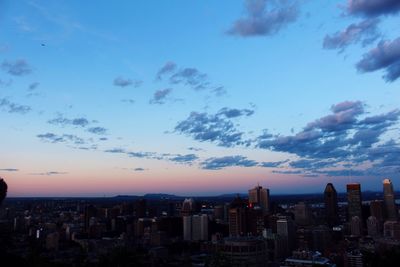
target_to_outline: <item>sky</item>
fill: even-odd
[[[124,194],[168,193],[189,196],[244,192],[258,184],[271,189],[271,194],[283,194],[323,192],[326,183],[332,182],[340,193],[348,182],[360,182],[363,190],[381,191],[383,178],[391,178],[396,189],[400,189],[400,2],[396,0],[348,0],[326,1],[298,0],[214,0],[78,1],[0,0],[0,175],[8,184],[10,197],[37,196],[112,196]]]

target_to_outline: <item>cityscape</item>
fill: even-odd
[[[0,0],[0,267],[112,267],[149,266],[210,267],[224,266],[243,267],[335,267],[398,267],[400,259],[400,0],[117,0],[51,0]]]
[[[397,266],[400,256],[400,223],[396,197],[391,179],[383,179],[383,191],[363,193],[359,183],[346,184],[346,193],[338,193],[333,183],[328,183],[322,194],[274,196],[268,188],[258,185],[248,190],[248,194],[244,194],[186,198],[167,194],[150,194],[142,196],[118,196],[111,198],[7,198],[1,209],[0,228],[3,241],[1,249],[3,262],[12,262],[19,266],[283,266]]]

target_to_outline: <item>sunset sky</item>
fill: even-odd
[[[382,190],[382,179],[391,178],[396,189],[400,189],[400,2],[396,0],[340,0],[336,1],[288,0],[221,0],[71,1],[24,1],[0,0],[0,175],[9,184],[9,196],[112,196],[120,194],[171,193],[181,195],[212,195],[243,192],[257,184],[270,188],[272,194],[322,192],[327,182],[332,182],[338,191],[344,191],[347,182],[360,182],[363,190]]]

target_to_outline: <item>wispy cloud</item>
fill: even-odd
[[[1,168],[0,171],[9,172],[15,172],[19,171],[19,169],[13,168]]]
[[[131,85],[136,88],[142,85],[143,82],[140,80],[134,80],[127,78],[120,77],[116,77],[113,81],[113,83],[115,86],[124,87],[131,86]]]
[[[164,104],[168,96],[172,93],[172,89],[170,88],[165,88],[167,89],[163,89],[155,91],[155,92],[152,99],[149,102],[149,103],[154,104]]]
[[[240,36],[242,37],[263,36],[274,35],[289,24],[295,22],[299,15],[299,11],[297,1],[278,1],[256,0],[246,0],[246,16],[235,21],[232,26],[227,32],[227,34]]]
[[[14,113],[25,114],[31,111],[31,107],[26,105],[22,105],[12,102],[5,98],[0,98],[0,109],[1,109],[9,113]]]
[[[22,76],[30,74],[32,71],[32,69],[25,59],[20,59],[13,61],[4,60],[1,66],[2,70],[9,74],[15,76]]]

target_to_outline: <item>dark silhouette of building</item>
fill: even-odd
[[[5,181],[0,176],[0,205],[1,205],[7,194],[7,191],[8,187]]]
[[[249,198],[249,202],[250,206],[254,207],[255,206],[259,206],[263,211],[268,212],[270,211],[270,206],[269,189],[265,188],[261,186],[258,185],[254,188],[249,190],[248,192]]]
[[[358,183],[353,183],[351,184],[347,184],[347,190],[348,210],[348,219],[350,222],[352,218],[356,216],[361,220],[363,218],[362,213],[362,206],[361,189],[361,185]]]
[[[388,220],[397,220],[397,208],[395,202],[395,198],[394,194],[393,185],[390,179],[384,179],[383,183],[384,203],[387,216]]]
[[[95,218],[97,214],[97,208],[95,206],[91,205],[87,205],[85,208],[84,217],[84,227],[86,232],[89,232],[90,230],[91,222],[91,218]]]
[[[247,203],[242,199],[238,196],[232,201],[230,205],[229,212],[229,235],[232,236],[238,236],[246,234],[248,229],[247,224],[248,210]]]
[[[370,202],[370,215],[374,217],[381,223],[384,221],[385,215],[384,208],[384,204],[382,200],[374,200]]]
[[[326,186],[324,193],[325,213],[327,223],[331,226],[332,226],[338,223],[338,209],[337,192],[335,188],[332,183],[328,183]]]
[[[193,214],[195,211],[195,203],[193,199],[191,198],[187,198],[189,199],[185,199],[182,205],[181,212],[181,216],[188,216],[193,215]]]
[[[146,199],[141,199],[137,201],[136,200],[135,207],[135,213],[136,217],[141,218],[143,218],[147,217],[147,203]]]

